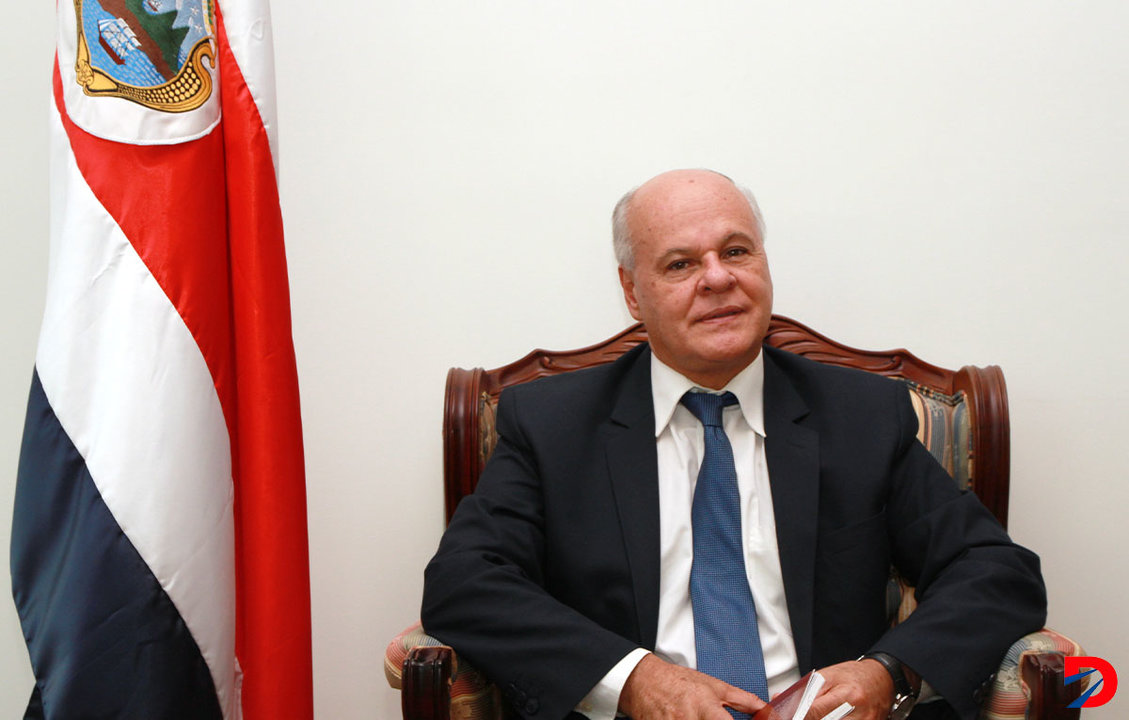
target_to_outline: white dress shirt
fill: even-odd
[[[696,664],[693,616],[689,585],[693,557],[691,514],[694,489],[704,453],[704,429],[696,417],[679,402],[683,394],[690,390],[734,393],[740,405],[724,408],[723,426],[733,448],[740,497],[746,571],[754,599],[770,695],[782,691],[800,678],[782,579],[766,457],[763,403],[763,353],[720,391],[704,390],[651,355],[651,373],[658,469],[661,553],[659,614],[655,654],[664,660],[694,669]],[[648,651],[638,648],[623,658],[577,706],[577,711],[594,720],[608,720],[615,716],[620,694],[629,674]]]

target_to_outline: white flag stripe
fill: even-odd
[[[244,0],[226,1],[220,0],[219,5],[231,49],[243,78],[259,110],[259,114],[267,134],[276,175],[279,167],[274,54],[269,5],[265,3],[248,2]]]
[[[234,647],[234,540],[230,446],[224,418],[208,367],[181,317],[116,223],[92,193],[78,169],[59,115],[52,111],[52,207],[67,209],[52,219],[48,291],[36,364],[43,388],[59,420],[84,460],[106,505],[177,608],[201,650],[211,672],[225,718],[237,717]]]

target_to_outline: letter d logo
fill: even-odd
[[[1065,673],[1064,684],[1070,684],[1096,672],[1101,673],[1101,679],[1091,685],[1079,698],[1068,705],[1069,708],[1096,707],[1103,705],[1112,699],[1117,689],[1117,675],[1115,670],[1109,662],[1099,657],[1087,656],[1066,656],[1065,661]],[[1095,694],[1104,684],[1104,689],[1096,695]],[[1090,668],[1083,672],[1082,668]]]

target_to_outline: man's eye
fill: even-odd
[[[689,262],[685,260],[678,260],[671,263],[667,266],[668,270],[677,271],[683,270],[689,267]]]
[[[728,257],[733,257],[747,254],[749,249],[742,247],[734,247],[726,250],[725,255]]]

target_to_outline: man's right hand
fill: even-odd
[[[619,709],[635,720],[733,720],[725,708],[730,707],[751,715],[767,704],[755,695],[700,672],[666,662],[649,653],[636,666],[626,681],[620,696]]]

